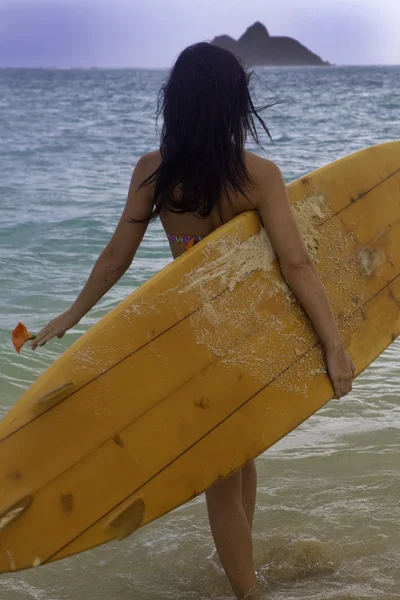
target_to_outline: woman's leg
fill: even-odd
[[[207,491],[206,496],[209,518],[214,541],[222,564],[234,592],[238,598],[247,598],[252,600],[258,598],[255,591],[251,593],[256,587],[256,578],[253,559],[253,552],[251,530],[243,504],[242,489],[242,471],[240,470]],[[251,512],[250,508],[249,517]]]
[[[241,469],[242,475],[242,497],[244,509],[245,511],[250,528],[252,530],[255,509],[257,489],[257,475],[255,461],[253,460]]]

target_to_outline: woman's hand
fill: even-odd
[[[68,310],[49,322],[38,334],[34,340],[29,345],[34,351],[39,346],[43,346],[46,342],[55,337],[60,339],[64,336],[65,332],[74,326],[80,321],[80,317],[75,313],[70,310]]]
[[[334,388],[336,398],[338,399],[349,393],[352,389],[352,381],[354,378],[356,367],[350,355],[346,353],[344,345],[340,344],[338,347],[328,348],[325,351],[328,372]]]

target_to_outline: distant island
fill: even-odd
[[[330,66],[330,63],[323,61],[320,57],[309,50],[295,39],[288,37],[276,37],[270,36],[266,27],[261,22],[256,22],[245,31],[238,41],[227,35],[216,36],[211,43],[230,51],[240,59],[248,66]]]

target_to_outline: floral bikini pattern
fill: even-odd
[[[191,247],[203,239],[203,236],[181,236],[177,235],[167,234],[167,236],[170,242],[177,243],[182,243],[186,244],[186,250],[190,249]]]

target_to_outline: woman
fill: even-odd
[[[84,316],[119,279],[129,267],[146,231],[149,221],[159,216],[168,238],[174,258],[227,221],[247,210],[258,210],[272,243],[287,281],[311,320],[325,347],[327,365],[337,399],[351,391],[355,365],[346,352],[323,287],[304,245],[292,214],[284,181],[277,164],[244,150],[245,138],[250,134],[258,144],[254,115],[269,135],[268,129],[254,107],[249,93],[247,72],[230,52],[206,43],[200,43],[186,49],[179,57],[163,90],[161,109],[164,119],[160,149],[143,156],[137,164],[132,177],[127,202],[114,235],[100,256],[84,288],[71,308],[48,324],[31,344],[33,350],[56,336],[60,338]],[[254,461],[205,492],[211,528],[218,553],[233,590],[238,598],[258,598],[252,548],[252,527],[256,496],[256,470]]]

